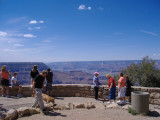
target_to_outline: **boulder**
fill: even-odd
[[[16,109],[10,109],[6,114],[6,116],[4,120],[14,120],[18,118],[18,113]]]
[[[76,106],[72,103],[68,103],[69,110],[76,108],[74,107]]]
[[[75,108],[85,108],[85,105],[82,103],[83,104],[79,103],[79,104],[76,103],[74,104]]]
[[[94,104],[93,105],[91,101],[90,103],[85,103],[85,108],[89,109],[96,108]]]
[[[29,108],[30,114],[31,115],[35,114],[39,114],[40,113],[40,109],[34,108],[30,107],[32,108]]]
[[[45,104],[45,109],[48,111],[52,111],[53,110],[53,106],[49,104]]]
[[[30,109],[26,107],[21,107],[17,109],[18,113],[18,117],[20,118],[21,117],[30,115]]]
[[[70,109],[65,106],[60,105],[56,105],[52,108],[55,110],[67,110]]]

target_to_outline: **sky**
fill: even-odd
[[[160,0],[0,0],[0,62],[51,62],[74,61],[87,61],[110,60],[140,60],[147,55],[153,59],[160,60]]]

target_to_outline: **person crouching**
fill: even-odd
[[[42,97],[42,88],[44,91],[44,81],[47,74],[47,72],[48,71],[44,70],[39,74],[41,75],[38,75],[35,79],[33,83],[33,87],[35,88],[35,92],[36,96],[34,102],[34,104],[32,106],[33,108],[37,106],[38,103],[40,107],[40,108],[45,115],[47,112],[44,106],[43,100]]]

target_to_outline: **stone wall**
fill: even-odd
[[[57,85],[53,85],[53,92],[52,90],[53,96],[58,97],[94,97],[94,90],[93,85],[81,84],[55,84]],[[152,104],[156,104],[160,105],[160,88],[141,87],[138,87],[132,86],[132,91],[138,91],[149,92],[150,94],[150,103]],[[109,93],[108,88],[108,87],[104,85],[99,88],[99,97],[102,98],[103,98],[103,95],[107,95],[107,97]],[[24,97],[30,97],[32,94],[32,88],[31,90],[29,86],[23,86],[23,91],[22,93]],[[13,88],[10,88],[10,95],[12,96],[16,96],[17,92],[17,89]]]

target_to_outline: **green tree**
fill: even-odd
[[[150,87],[160,87],[160,70],[156,68],[155,63],[155,61],[151,59],[147,56],[146,57],[145,56],[140,64],[136,64],[134,63],[129,66],[125,69],[121,71],[123,73],[128,75],[130,79],[132,84],[136,84],[134,83],[138,81],[141,86]]]

